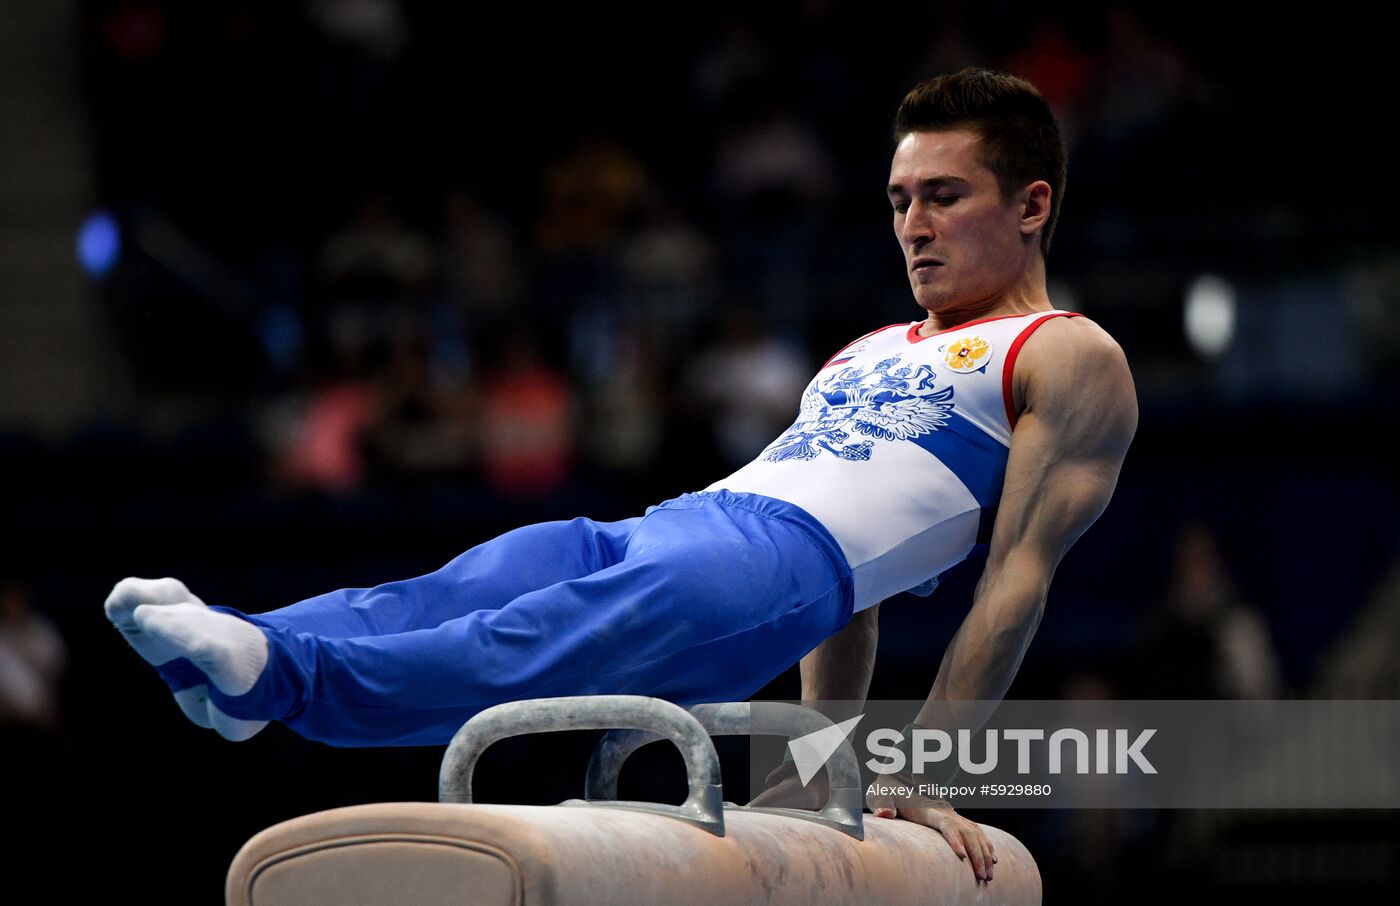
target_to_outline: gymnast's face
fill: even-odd
[[[893,157],[888,189],[896,237],[900,241],[914,298],[925,311],[942,315],[988,310],[1008,295],[1027,274],[1034,256],[1039,254],[1036,222],[1028,226],[1025,216],[1028,194],[1043,182],[1032,183],[1007,202],[1002,199],[995,175],[981,163],[979,136],[969,129],[909,132],[899,143]]]

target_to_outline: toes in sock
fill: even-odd
[[[175,578],[147,579],[127,577],[116,584],[104,603],[104,610],[108,618],[138,653],[151,664],[159,666],[181,657],[180,653],[163,639],[146,633],[133,618],[137,607],[148,605],[168,606],[187,601],[203,608],[204,603],[181,582]]]

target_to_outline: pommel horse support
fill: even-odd
[[[228,906],[384,906],[388,904],[463,904],[533,906],[599,906],[615,904],[886,904],[890,906],[1041,903],[1040,873],[1026,848],[1010,834],[985,826],[999,857],[994,881],[981,884],[938,832],[900,819],[866,818],[858,764],[848,742],[826,764],[831,794],[823,811],[745,807],[723,802],[719,762],[710,736],[757,733],[799,736],[831,725],[823,716],[795,705],[736,703],[698,705],[688,710],[658,699],[625,694],[527,700],[492,707],[471,718],[455,735],[441,765],[438,803],[384,803],[335,809],[283,822],[256,834],[237,853],[225,881]],[[584,800],[569,800],[556,806],[472,804],[471,783],[476,761],[488,746],[511,735],[579,729],[612,729],[599,743],[589,767]],[[689,791],[682,805],[615,801],[618,772],[632,751],[657,738],[676,744],[685,761]]]

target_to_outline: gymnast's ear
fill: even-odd
[[[1021,215],[1020,228],[1023,235],[1029,236],[1039,231],[1046,225],[1050,217],[1053,191],[1049,183],[1044,180],[1036,180],[1021,190],[1017,197]]]

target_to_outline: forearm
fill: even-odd
[[[926,703],[914,722],[920,727],[940,727],[952,720],[961,726],[981,725],[1008,690],[1035,633],[1044,609],[1049,578],[1041,569],[989,564],[975,595],[974,604],[946,650]],[[974,713],[961,705],[952,713],[948,702],[987,702]]]
[[[878,646],[878,604],[854,615],[842,630],[824,641],[803,658],[800,664],[802,695],[804,703],[820,701],[837,701],[863,704],[868,693]],[[838,721],[859,711],[858,707],[849,715],[827,714]]]

